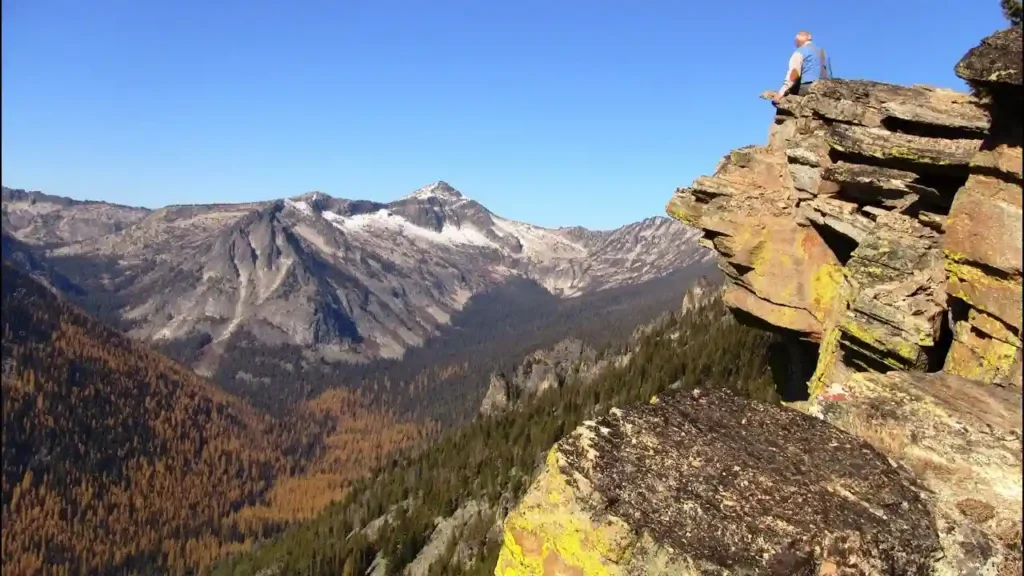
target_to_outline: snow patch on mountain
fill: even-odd
[[[585,257],[588,252],[585,247],[559,234],[555,231],[520,222],[505,219],[495,216],[491,216],[494,223],[494,232],[500,236],[512,236],[518,238],[523,247],[523,252],[527,257],[544,261],[556,258]]]
[[[314,215],[314,211],[308,202],[303,200],[296,201],[294,200],[286,200],[285,203],[286,205],[299,211],[305,214],[310,216]]]
[[[452,201],[460,200],[464,202],[471,200],[459,191],[453,188],[447,183],[443,181],[438,181],[418,189],[402,198],[398,201],[410,199],[419,199],[423,200],[433,198]]]
[[[389,234],[423,239],[435,243],[453,245],[470,245],[497,248],[497,245],[480,231],[468,226],[456,226],[447,224],[438,232],[420,227],[386,209],[383,209],[372,213],[349,216],[343,216],[333,212],[325,211],[321,215],[332,224],[345,232],[371,234]]]

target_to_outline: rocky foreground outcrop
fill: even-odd
[[[782,98],[767,144],[731,151],[713,173],[676,192],[666,208],[671,215],[704,231],[702,243],[718,252],[729,283],[724,298],[739,319],[777,334],[787,357],[775,364],[789,402],[782,406],[757,404],[717,392],[662,397],[584,425],[552,450],[538,478],[508,519],[496,574],[815,574],[980,574],[1001,576],[1021,573],[1022,506],[1021,423],[1022,238],[1021,33],[1019,26],[988,37],[957,64],[956,73],[972,85],[973,95],[923,86],[905,87],[860,80],[817,81],[805,95]]]
[[[505,521],[504,545],[495,574],[502,576],[570,574],[645,574],[649,575],[875,573],[925,574],[939,550],[939,536],[927,503],[911,475],[890,462],[863,441],[820,420],[783,407],[748,400],[724,391],[693,392],[664,397],[651,404],[613,411],[608,417],[587,423],[552,449],[542,472],[523,501]]]

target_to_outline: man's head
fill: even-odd
[[[809,32],[805,31],[801,31],[796,34],[795,40],[795,44],[797,48],[798,48],[811,41],[812,40],[812,36]]]

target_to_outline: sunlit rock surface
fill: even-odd
[[[581,427],[550,451],[543,472],[505,523],[505,539],[496,575],[713,574],[916,574],[925,573],[939,551],[939,540],[929,502],[909,472],[894,464],[863,441],[818,419],[784,407],[751,401],[720,390],[663,396],[651,404],[627,408]]]

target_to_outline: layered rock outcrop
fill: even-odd
[[[767,145],[741,148],[728,154],[711,175],[675,192],[667,212],[703,231],[702,243],[718,252],[728,283],[725,300],[740,319],[777,333],[788,355],[781,364],[787,387],[803,393],[780,407],[757,404],[717,392],[660,397],[582,426],[552,450],[538,478],[508,519],[496,574],[845,574],[1011,575],[1021,573],[1022,505],[1021,322],[1021,29],[1017,27],[989,36],[958,63],[956,73],[973,85],[974,95],[916,85],[907,87],[855,80],[819,80],[804,95],[782,98]]]
[[[812,394],[853,371],[940,370],[990,382],[1008,382],[1021,350],[1021,236],[1020,29],[1014,28],[987,39],[956,67],[961,76],[987,88],[985,98],[923,86],[906,87],[855,80],[827,80],[814,83],[805,95],[782,98],[767,146],[747,147],[728,154],[712,176],[698,178],[690,187],[678,190],[666,208],[670,214],[704,230],[704,242],[723,256],[723,268],[731,280],[726,301],[741,315],[793,339],[818,344],[818,358],[800,357],[801,346],[794,346],[790,364],[813,364]]]
[[[1014,27],[986,39],[957,63],[956,72],[982,93],[992,114],[992,128],[970,163],[970,176],[955,198],[949,214],[944,242],[948,278],[946,291],[960,306],[952,319],[954,339],[944,367],[947,372],[978,379],[1021,383],[1022,282],[1022,146],[1021,109],[1023,104],[1021,28]]]

